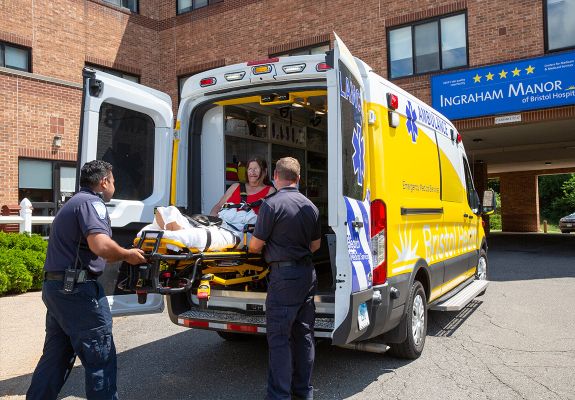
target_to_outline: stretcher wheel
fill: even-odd
[[[149,295],[145,292],[137,292],[138,303],[141,304],[145,304],[147,300],[147,295]]]

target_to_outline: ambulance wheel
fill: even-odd
[[[487,280],[488,265],[486,253],[484,249],[481,249],[479,255],[477,270],[475,275],[475,279],[478,280]],[[484,290],[478,294],[477,297],[481,296],[485,294],[486,290]]]
[[[389,353],[393,356],[400,358],[411,359],[415,359],[419,357],[423,350],[425,342],[427,327],[427,304],[425,291],[422,285],[419,281],[414,281],[411,287],[404,317],[405,319],[406,338],[403,343],[392,344]]]
[[[217,334],[223,339],[227,341],[236,341],[234,342],[241,341],[245,341],[249,339],[250,339],[250,335],[241,333],[222,331],[217,331]]]

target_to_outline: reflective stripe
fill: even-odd
[[[194,320],[182,318],[178,318],[178,324],[186,327],[193,328],[205,328],[238,332],[255,333],[266,333],[266,328],[254,325],[246,325],[227,323],[223,323],[213,322],[201,320]]]

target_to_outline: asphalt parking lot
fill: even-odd
[[[358,352],[334,347],[325,342],[318,344],[313,382],[316,399],[463,399],[575,399],[575,314],[572,310],[575,299],[575,234],[493,234],[490,239],[489,264],[490,285],[485,296],[478,298],[462,311],[455,313],[430,313],[427,342],[423,355],[416,361],[397,360],[387,355]],[[238,343],[225,342],[212,332],[187,329],[173,325],[165,314],[114,318],[114,334],[119,353],[119,394],[122,399],[262,399],[265,393],[267,354],[265,340],[256,339]],[[5,398],[23,398],[42,348],[45,310],[38,293],[0,298],[0,397]],[[78,364],[61,393],[63,399],[84,399],[83,370]]]

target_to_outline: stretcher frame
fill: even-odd
[[[207,287],[207,294],[204,299],[209,299],[209,284],[227,286],[245,284],[247,289],[249,285],[263,280],[269,272],[269,268],[263,259],[261,255],[247,253],[247,233],[251,227],[245,227],[244,232],[243,247],[238,249],[234,248],[220,251],[201,251],[195,248],[190,248],[176,240],[164,238],[164,231],[158,230],[151,230],[143,231],[140,236],[134,239],[134,246],[143,250],[147,263],[135,266],[128,266],[128,277],[118,284],[119,289],[126,291],[135,291],[138,295],[138,302],[145,303],[148,293],[156,293],[167,295],[187,292],[193,289],[195,282],[199,282],[198,287]],[[235,274],[233,278],[221,276]],[[173,250],[170,246],[178,250]]]

